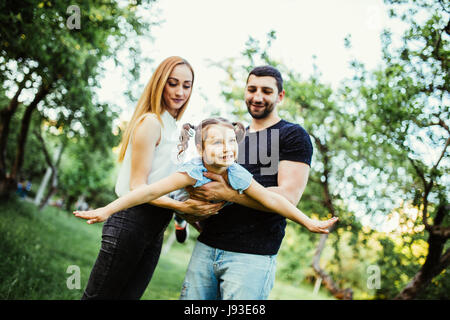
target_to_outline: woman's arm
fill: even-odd
[[[149,202],[166,194],[184,187],[193,184],[197,181],[184,173],[176,172],[169,176],[149,185],[143,185],[136,188],[125,195],[117,199],[106,206],[98,209],[87,211],[74,211],[74,214],[78,217],[88,220],[88,224],[105,221],[110,216],[116,212],[141,204]]]
[[[196,220],[195,216],[196,217],[201,217],[202,219],[214,214],[220,210],[224,206],[225,202],[212,203],[204,201],[192,199],[188,199],[185,201],[180,201],[173,199],[168,196],[163,196],[148,203],[159,207],[181,212],[185,214],[193,216],[192,219]]]
[[[334,218],[324,221],[314,220],[310,218],[303,213],[284,197],[265,188],[253,179],[250,185],[244,192],[246,194],[256,200],[269,209],[295,222],[304,226],[312,232],[323,233],[328,233],[331,226],[337,222],[338,218]]]
[[[157,119],[153,114],[148,114],[142,118],[142,120],[136,124],[130,143],[132,150],[131,159],[130,182],[129,180],[130,190],[136,189],[140,186],[146,185],[148,177],[152,168],[152,164],[155,150],[160,140],[161,132],[161,125]]]

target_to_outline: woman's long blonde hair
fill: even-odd
[[[170,74],[177,65],[184,65],[188,66],[192,73],[192,86],[194,79],[194,72],[190,64],[185,60],[180,57],[174,56],[166,59],[158,66],[145,88],[140,98],[130,121],[123,135],[118,160],[119,162],[123,161],[133,129],[143,119],[146,114],[150,113],[155,114],[162,126],[163,125],[161,115],[165,110],[164,102],[162,98],[165,85]],[[175,120],[179,120],[182,116],[188,104],[190,97],[190,95],[184,105],[180,108]]]

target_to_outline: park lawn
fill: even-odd
[[[8,203],[0,202],[0,299],[25,300],[76,300],[80,298],[88,280],[91,269],[94,263],[100,247],[102,224],[89,225],[83,220],[76,218],[70,213],[54,207],[48,207],[40,212],[33,204],[26,201],[13,200]],[[142,300],[178,300],[184,276],[195,241],[196,234],[192,234],[188,241],[184,244],[180,244],[175,241],[168,252],[163,252],[151,282],[143,296]],[[269,299],[274,300],[333,299],[329,294],[321,290],[317,296],[312,295],[313,288],[309,285],[293,286],[277,279]],[[78,266],[80,271],[80,289],[72,286],[77,283],[70,280],[74,273],[67,268],[71,266]],[[165,244],[173,232],[172,224],[166,231]]]
[[[90,270],[98,252],[100,243],[101,225],[88,226],[85,222],[75,218],[71,214],[57,208],[49,207],[40,212],[33,204],[25,201],[7,203],[0,204],[0,299],[80,299],[82,289],[69,289],[67,285],[67,280],[72,274],[67,272],[69,266],[76,266],[80,267],[81,288],[86,285]]]

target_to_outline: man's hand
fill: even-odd
[[[194,188],[191,186],[185,188],[189,193],[191,198],[206,201],[232,201],[233,197],[238,193],[233,189],[229,185],[221,175],[209,172],[204,172],[204,176],[205,176],[213,181],[206,184],[200,187]]]

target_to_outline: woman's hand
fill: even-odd
[[[316,233],[319,233],[328,234],[331,227],[338,221],[338,217],[334,217],[330,219],[325,221],[323,221],[310,219],[310,221],[305,225],[309,231]]]
[[[208,172],[204,172],[204,176],[214,181],[205,184],[200,187],[194,188],[190,186],[185,188],[188,192],[192,198],[201,200],[206,201],[231,201],[238,192],[232,189],[222,176],[214,173]]]
[[[74,211],[73,214],[77,217],[82,218],[88,220],[87,223],[90,224],[101,222],[102,222],[108,219],[108,218],[111,214],[104,207],[93,210],[85,211]]]
[[[203,217],[208,217],[217,213],[223,206],[225,202],[212,203],[194,199],[187,199],[186,201],[182,202],[180,206],[181,206],[178,210],[186,214],[194,216]]]

